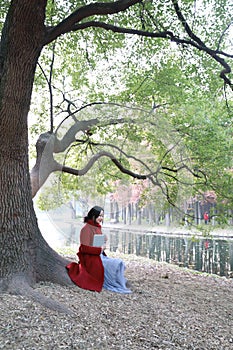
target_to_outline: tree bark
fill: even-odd
[[[36,4],[30,0],[12,1],[6,20],[0,45],[1,68],[0,77],[0,194],[0,290],[24,294],[31,292],[35,299],[39,297],[29,288],[39,281],[51,281],[55,283],[71,284],[65,270],[66,261],[50,248],[43,238],[39,230],[32,199],[28,160],[28,130],[27,119],[30,103],[34,77],[37,61],[41,51],[45,31],[44,24],[45,9],[46,1],[38,0]]]

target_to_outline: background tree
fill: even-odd
[[[53,251],[44,240],[39,231],[33,206],[32,197],[44,183],[50,174],[56,170],[77,175],[85,174],[98,160],[107,158],[122,172],[140,179],[149,178],[154,185],[158,185],[169,198],[169,185],[172,189],[172,196],[177,195],[177,180],[182,181],[183,169],[199,178],[201,171],[195,172],[181,159],[177,137],[170,139],[164,128],[163,141],[152,143],[153,138],[149,131],[149,125],[154,125],[155,131],[160,116],[168,117],[168,125],[173,125],[170,121],[174,116],[175,123],[188,131],[187,123],[181,123],[183,112],[173,114],[171,106],[159,113],[152,116],[148,107],[157,110],[158,105],[169,106],[168,101],[178,97],[178,93],[172,94],[180,79],[175,78],[179,63],[183,62],[180,71],[181,77],[191,73],[209,88],[213,80],[208,81],[210,70],[220,76],[217,84],[220,90],[222,81],[227,95],[232,91],[230,61],[233,57],[224,50],[228,44],[226,34],[230,26],[231,10],[227,2],[219,6],[208,1],[206,9],[211,12],[214,23],[207,23],[202,9],[193,7],[193,1],[183,1],[180,6],[176,0],[164,3],[130,0],[87,4],[70,1],[63,6],[59,2],[40,0],[35,3],[24,0],[2,1],[1,15],[3,22],[0,50],[0,189],[1,193],[0,228],[0,290],[29,295],[54,308],[63,308],[55,303],[47,301],[32,288],[35,283],[42,280],[65,284],[71,284],[65,270],[66,260]],[[85,119],[78,112],[87,102],[80,101],[77,109],[72,98],[67,100],[61,77],[70,73],[71,83],[76,85],[76,89],[92,103],[98,96],[102,103],[108,90],[108,82],[98,91],[99,81],[90,78],[95,68],[96,58],[101,59],[123,52],[126,48],[124,68],[130,68],[132,80],[124,76],[123,71],[115,77],[110,75],[115,86],[117,78],[119,88],[113,88],[107,102],[116,101],[141,103],[144,108],[142,112],[136,114],[127,112],[116,116],[112,105],[103,116],[98,108]],[[34,82],[49,87],[50,104],[49,125],[38,139],[36,163],[29,177],[28,150],[28,118]],[[155,155],[156,148],[162,150],[156,157],[158,161],[154,167],[151,157],[148,164],[137,158],[130,157],[118,147],[107,146],[107,150],[102,150],[102,142],[94,137],[100,134],[101,127],[110,130],[110,125],[122,125],[122,130],[116,129],[118,133],[126,133],[128,128],[135,124],[135,142],[139,141],[143,144],[142,136],[144,136],[150,155]],[[87,158],[80,163],[82,170],[64,165],[54,155],[65,151],[73,142],[86,146]],[[167,81],[169,88],[162,93],[160,85],[156,81],[171,49],[170,42],[182,48],[180,55],[174,54],[175,60],[170,61],[171,69],[168,74],[173,73],[172,85]],[[66,104],[66,117],[74,121],[65,130],[63,121],[54,125],[54,89],[53,84],[55,77],[62,83],[55,88],[63,92],[63,104],[60,108],[64,114],[64,104]],[[48,48],[66,58],[59,61],[48,74],[39,61],[44,55],[44,65],[52,67],[46,53]],[[85,52],[86,60],[75,59],[74,53],[79,50]],[[142,78],[145,73],[151,83],[144,88]],[[186,92],[187,80],[181,88],[183,98]],[[129,87],[132,82],[136,82],[136,91]],[[147,127],[144,133],[142,122],[145,118]],[[109,151],[109,148],[117,150],[117,156]],[[40,118],[44,118],[46,111],[42,109]],[[37,64],[42,74],[36,74]],[[192,116],[191,106],[186,114]],[[195,120],[191,120],[190,124],[195,125]],[[71,74],[73,68],[77,75]],[[85,93],[88,87],[91,93]],[[187,97],[185,106],[189,106]],[[181,180],[176,177],[181,173]],[[176,63],[174,71],[172,62]],[[199,91],[197,83],[195,91]],[[133,170],[128,168],[134,164]],[[70,59],[73,54],[72,65]],[[165,72],[161,78],[165,79]],[[110,167],[109,163],[103,167]]]

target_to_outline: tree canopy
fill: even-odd
[[[40,161],[41,184],[37,183],[35,193],[41,186],[48,175],[56,170],[79,175],[89,172],[92,164],[98,164],[99,170],[96,174],[95,183],[107,184],[109,178],[122,178],[122,171],[135,178],[149,178],[156,186],[160,186],[168,200],[174,203],[174,183],[188,185],[192,184],[192,192],[213,188],[222,200],[228,193],[228,187],[231,181],[231,154],[232,150],[231,133],[231,106],[232,102],[231,63],[231,9],[226,3],[220,6],[211,1],[204,2],[198,5],[192,1],[180,2],[170,1],[160,3],[148,2],[135,4],[125,12],[109,17],[102,15],[76,25],[72,21],[72,16],[68,18],[63,31],[69,31],[69,36],[64,41],[64,36],[53,34],[56,38],[56,43],[49,44],[42,53],[36,77],[35,94],[37,104],[33,114],[41,116],[41,128],[50,133],[41,135],[44,143],[48,136],[51,142],[57,142],[56,136],[65,135],[60,145],[64,141],[63,151],[70,149],[65,158],[66,167],[53,161],[52,149],[48,147],[50,153],[47,157],[47,170],[42,171],[43,166]],[[62,13],[67,11],[66,7],[59,7],[53,3],[48,9],[49,21],[54,31]],[[77,180],[71,179],[63,182],[66,189],[77,188]],[[187,183],[175,176],[186,168]],[[43,95],[39,107],[37,95],[42,88],[46,91]],[[182,154],[183,159],[174,158],[175,152]],[[38,137],[38,120],[33,126]],[[38,176],[38,165],[31,174]],[[142,164],[144,158],[151,159]],[[80,187],[83,180],[78,180]],[[61,152],[60,148],[53,153]],[[134,156],[137,160],[130,161]]]

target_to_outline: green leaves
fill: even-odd
[[[87,133],[79,132],[77,136],[79,143],[69,151],[65,161],[66,165],[76,169],[82,169],[94,155],[101,151],[111,152],[125,168],[130,169],[136,174],[150,174],[155,186],[175,200],[178,192],[187,195],[184,190],[185,185],[192,187],[192,193],[214,188],[220,199],[228,195],[227,190],[232,184],[232,138],[230,130],[232,121],[232,91],[219,76],[224,67],[232,64],[232,58],[227,52],[230,41],[230,22],[233,15],[231,5],[226,1],[204,1],[196,3],[190,0],[177,1],[144,2],[137,4],[122,12],[116,14],[87,17],[77,25],[92,21],[89,28],[75,30],[60,37],[56,41],[55,48],[51,45],[44,49],[40,62],[45,74],[38,69],[35,81],[35,92],[40,91],[42,104],[37,106],[37,115],[43,115],[47,126],[51,115],[49,100],[51,89],[53,94],[52,114],[55,130],[63,118],[67,118],[67,129],[70,121],[96,119],[100,122]],[[68,194],[81,189],[93,195],[97,193],[105,194],[111,191],[115,179],[131,182],[131,178],[119,170],[110,158],[99,158],[85,176],[74,179],[69,175],[63,175],[63,184]],[[46,24],[54,26],[76,10],[76,1],[48,2]],[[89,109],[84,106],[96,102],[104,102],[106,107]],[[44,76],[50,78],[51,67],[53,71],[50,87]],[[43,130],[42,126],[34,126],[34,131]],[[52,65],[51,49],[54,49],[54,60]],[[232,80],[232,72],[226,76]],[[83,1],[79,6],[85,5]]]

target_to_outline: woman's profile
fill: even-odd
[[[125,266],[124,262],[120,259],[107,257],[105,250],[106,236],[102,246],[93,246],[95,235],[102,235],[101,225],[103,221],[104,213],[104,209],[98,206],[94,206],[88,213],[84,220],[84,225],[80,232],[80,246],[77,254],[79,258],[79,263],[72,262],[66,266],[69,275],[72,281],[81,288],[100,292],[103,288],[115,292],[127,294],[132,292],[126,286],[126,280],[124,276]]]

